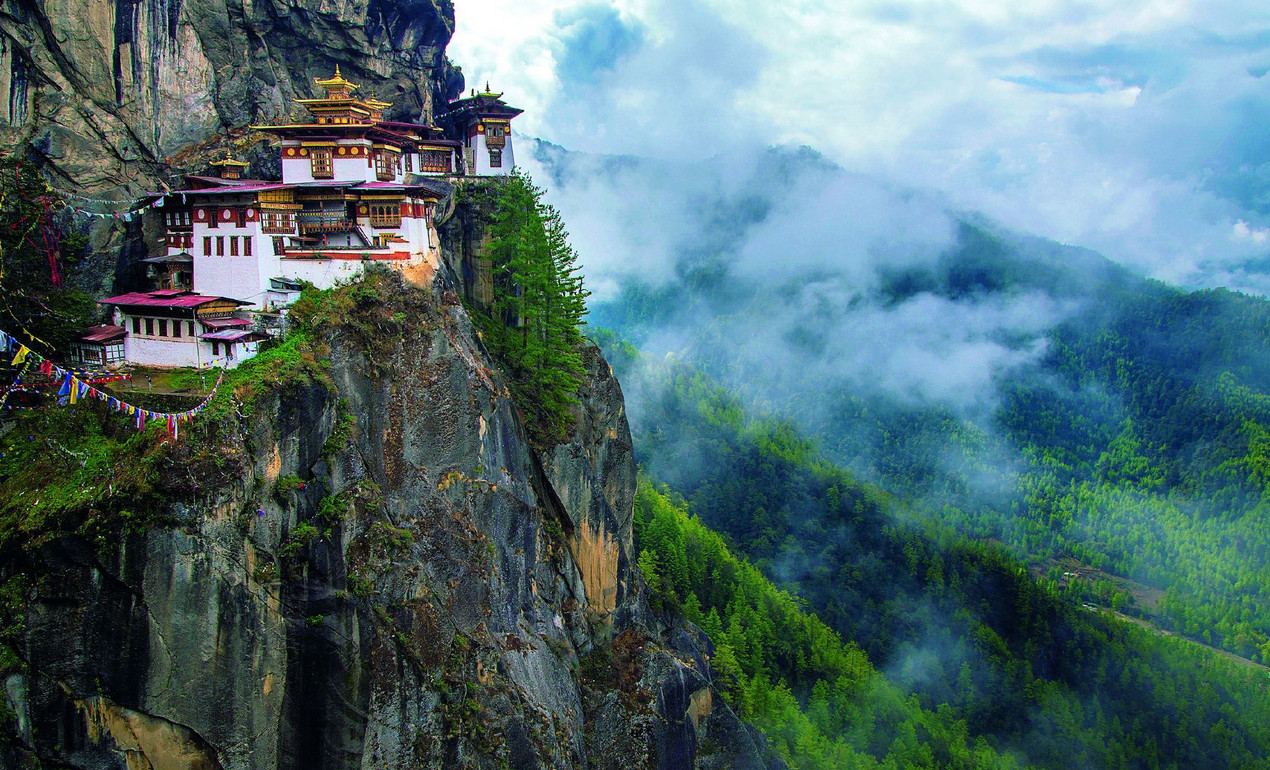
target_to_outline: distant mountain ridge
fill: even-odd
[[[949,212],[939,199],[838,170],[810,151],[771,150],[753,159],[714,158],[689,165],[583,157],[548,147],[537,156],[552,176],[559,204],[577,229],[602,216],[625,224],[626,209],[590,211],[571,187],[610,204],[609,187],[639,188],[646,199],[670,198],[656,209],[687,212],[660,225],[677,238],[650,238],[646,262],[636,271],[579,246],[588,275],[607,282],[608,292],[592,304],[592,324],[613,329],[650,353],[673,353],[764,410],[794,421],[837,462],[971,535],[999,540],[1039,566],[1060,555],[1159,588],[1164,598],[1145,607],[1112,586],[1085,586],[1091,601],[1145,614],[1166,627],[1263,662],[1270,662],[1270,573],[1265,572],[1270,540],[1258,523],[1270,508],[1265,461],[1270,414],[1270,302],[1221,289],[1190,292],[1139,276],[1091,251],[1005,231],[978,216]],[[657,385],[643,397],[637,370],[626,381],[638,436],[643,403],[656,401]],[[658,454],[644,450],[647,467],[658,468]]]

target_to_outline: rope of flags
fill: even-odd
[[[142,211],[135,211],[103,213],[91,211],[70,205],[71,204],[65,204],[64,208],[68,209],[77,214],[96,218],[109,219],[113,219],[126,222],[130,222],[141,217]]]
[[[25,361],[22,367],[19,371],[14,381],[0,396],[0,408],[4,407],[10,394],[18,390],[23,377],[25,376],[31,365],[31,361]]]
[[[111,200],[94,198],[63,190],[52,186],[45,181],[47,191],[54,194],[60,198],[60,207],[84,216],[130,222],[140,218],[147,209],[159,207],[161,198],[145,204],[144,199],[124,200]],[[128,206],[123,210],[103,212],[87,209],[67,202],[68,197],[86,203],[107,206]]]
[[[23,371],[8,389],[8,393],[37,393],[46,391],[55,384],[57,380],[45,380],[41,382],[34,382],[30,383],[24,382],[22,378],[25,374],[25,366]],[[131,375],[122,375],[103,377],[85,372],[81,372],[76,375],[80,380],[94,386],[104,383],[131,379]],[[4,406],[2,394],[0,394],[0,407]],[[11,409],[20,409],[16,406],[10,406]]]
[[[138,431],[144,429],[147,420],[164,420],[168,432],[175,440],[179,435],[179,425],[201,414],[216,395],[223,379],[224,369],[220,370],[216,382],[207,397],[197,407],[178,413],[157,412],[140,408],[99,390],[86,382],[84,374],[61,368],[21,343],[18,339],[0,330],[0,340],[6,353],[14,353],[10,366],[22,366],[17,378],[0,396],[0,407],[4,406],[5,401],[33,364],[38,365],[38,371],[43,375],[61,379],[62,383],[57,393],[58,404],[75,404],[81,400],[93,398],[106,403],[109,409],[134,417]]]
[[[85,196],[56,188],[46,183],[46,187],[52,192],[54,192],[61,196],[72,198],[84,202],[104,205],[117,206],[122,204],[129,206],[128,212],[139,212],[153,205],[148,203],[138,205],[138,198],[131,201],[99,199]]]

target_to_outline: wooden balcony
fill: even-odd
[[[349,219],[344,213],[320,212],[299,212],[296,216],[296,220],[302,234],[346,232],[353,230],[356,221]]]

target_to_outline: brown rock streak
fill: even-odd
[[[602,529],[593,529],[585,518],[580,521],[569,543],[571,553],[581,573],[586,591],[590,613],[601,617],[609,615],[616,607],[618,587],[619,544]]]
[[[221,765],[190,729],[161,718],[141,713],[120,706],[105,698],[93,697],[76,703],[87,721],[89,738],[97,742],[108,736],[126,757],[128,770],[221,770]]]

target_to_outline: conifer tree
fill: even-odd
[[[537,443],[549,445],[565,439],[572,421],[571,407],[577,403],[575,394],[584,373],[579,350],[582,340],[580,329],[588,295],[577,267],[577,255],[568,242],[568,234],[559,212],[542,200],[543,191],[518,170],[497,185],[491,219],[490,240],[485,257],[490,263],[494,294],[493,303],[484,325],[484,338],[506,367]]]

